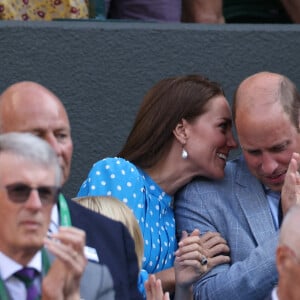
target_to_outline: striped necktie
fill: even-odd
[[[27,297],[26,300],[35,300],[39,299],[39,291],[34,281],[38,277],[38,273],[35,269],[28,267],[24,267],[24,268],[15,273],[14,276],[20,280],[25,284],[27,293]]]

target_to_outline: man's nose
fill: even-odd
[[[39,209],[42,207],[42,203],[38,192],[36,189],[32,189],[29,194],[28,197],[27,202],[26,200],[25,205],[26,207],[34,210]]]
[[[45,139],[51,146],[54,150],[58,157],[59,156],[61,155],[61,146],[59,142],[58,143],[57,139],[53,133],[51,133],[47,135]]]
[[[272,174],[277,167],[278,167],[278,163],[277,162],[273,157],[271,154],[267,153],[263,153],[262,156],[262,160],[261,165],[262,171],[266,174]]]

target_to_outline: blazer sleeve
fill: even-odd
[[[278,238],[278,234],[276,231],[274,234],[267,237],[263,243],[257,244],[251,235],[247,236],[249,243],[247,243],[235,246],[246,252],[245,258],[230,264],[223,264],[215,267],[198,281],[194,285],[194,299],[209,300],[222,300],[226,299],[235,300],[242,300],[264,299],[277,282],[277,274],[275,260],[275,254]],[[231,221],[230,210],[224,194],[220,195],[213,194],[213,197],[208,198],[207,193],[202,190],[194,183],[190,183],[176,196],[175,205],[176,205],[175,214],[178,237],[182,230],[192,231],[196,228],[200,229],[200,233],[211,232],[219,232],[223,230],[227,224],[222,224],[220,214],[229,214],[226,218],[229,225]],[[239,236],[243,231],[236,227],[228,226],[235,229],[227,233],[227,235],[236,235],[235,241],[239,242]],[[219,202],[221,205],[211,205],[211,201]],[[220,234],[227,239],[225,234]]]
[[[102,265],[88,261],[85,271],[81,279],[80,286],[81,299],[92,300],[111,300],[115,299],[115,294],[112,277],[108,268],[104,265]]]

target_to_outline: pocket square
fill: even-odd
[[[93,248],[88,246],[85,246],[84,248],[84,252],[87,259],[91,261],[93,261],[99,263],[99,260],[96,249]]]

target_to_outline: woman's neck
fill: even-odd
[[[162,189],[164,191],[171,196],[175,194],[179,189],[192,180],[194,174],[193,174],[187,170],[186,165],[184,160],[175,162],[176,161],[167,158],[160,161],[154,166],[144,170]]]

